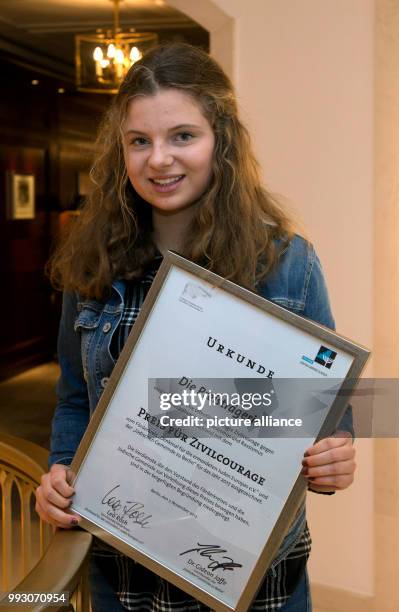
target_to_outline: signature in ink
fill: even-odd
[[[136,500],[123,500],[117,496],[119,492],[115,493],[121,485],[117,484],[102,497],[101,504],[106,506],[108,509],[107,514],[122,524],[127,525],[128,521],[143,528],[148,528],[153,515],[145,513],[144,504]]]
[[[180,556],[193,552],[198,553],[199,556],[207,558],[209,560],[208,569],[214,570],[221,569],[224,571],[233,571],[235,568],[242,567],[242,564],[237,563],[230,557],[223,554],[228,552],[226,549],[222,549],[221,546],[214,544],[205,544],[197,543],[197,546],[180,553]],[[221,558],[220,555],[223,555]],[[215,557],[219,556],[219,558]]]

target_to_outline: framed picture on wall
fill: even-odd
[[[35,177],[33,174],[8,172],[7,176],[7,217],[11,220],[19,220],[34,219],[35,215]]]

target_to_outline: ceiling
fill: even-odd
[[[0,53],[2,57],[21,65],[70,82],[74,79],[74,34],[95,32],[97,28],[111,29],[113,21],[113,2],[109,0],[0,0]],[[120,24],[123,30],[134,28],[138,31],[149,31],[158,33],[160,40],[183,40],[208,47],[208,35],[206,31],[182,13],[170,7],[162,0],[120,0]]]

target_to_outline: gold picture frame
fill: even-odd
[[[7,218],[10,220],[31,220],[35,218],[35,178],[34,174],[24,173],[7,172]]]

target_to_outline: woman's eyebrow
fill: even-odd
[[[202,129],[201,126],[200,126],[196,124],[180,124],[170,129],[169,131],[171,131],[179,129]]]
[[[141,131],[132,128],[130,129],[125,131],[124,134],[126,135],[134,133],[134,134],[145,135],[145,133]]]
[[[175,126],[174,126],[168,130],[170,132],[175,131],[181,129],[202,129],[200,125],[192,124],[180,124]],[[142,135],[146,135],[146,133],[141,131],[134,128],[129,128],[131,129],[126,130],[125,135],[132,134]]]

